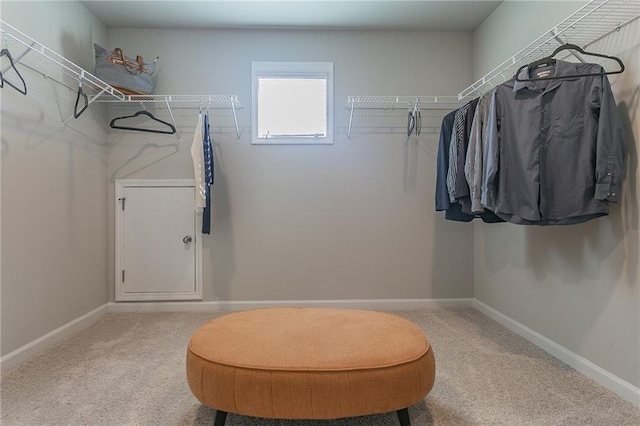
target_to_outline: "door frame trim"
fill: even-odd
[[[190,187],[195,189],[195,179],[117,179],[115,183],[115,271],[114,279],[115,283],[115,302],[128,301],[182,300],[202,300],[203,296],[202,279],[202,235],[197,232],[202,226],[202,213],[196,213],[194,209],[196,231],[194,235],[195,265],[195,292],[164,292],[142,293],[125,293],[121,278],[121,271],[124,263],[122,245],[124,241],[124,228],[122,218],[123,213],[120,200],[124,195],[125,188],[138,187]]]

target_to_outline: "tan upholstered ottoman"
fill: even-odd
[[[423,399],[433,386],[435,374],[435,359],[428,340],[420,328],[408,320],[381,312],[345,309],[301,308],[270,308],[232,313],[213,320],[200,327],[191,337],[187,353],[187,379],[193,394],[205,405],[217,409],[215,426],[223,426],[228,412],[255,417],[290,419],[328,419],[397,411],[402,425],[410,425],[407,407]]]

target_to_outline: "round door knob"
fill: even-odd
[[[183,243],[188,244],[190,244],[192,241],[192,237],[190,236],[185,236],[183,239]]]

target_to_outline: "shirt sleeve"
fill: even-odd
[[[465,161],[465,175],[469,188],[472,213],[482,213],[484,209],[481,204],[481,194],[482,160],[482,108],[479,104],[475,112],[472,124],[467,153]]]
[[[601,83],[598,125],[596,148],[596,182],[595,199],[613,202],[620,202],[621,192],[624,170],[624,159],[626,152],[625,133],[607,76],[603,75],[600,79]]]
[[[457,172],[457,140],[456,123],[454,122],[449,150],[449,161],[447,175],[447,185],[449,197],[451,203],[455,202],[456,198],[455,197],[456,180]],[[456,122],[458,119],[458,115],[456,115]]]
[[[202,212],[205,206],[205,192],[204,159],[202,145],[203,132],[202,121],[202,115],[199,115],[193,140],[190,150],[193,164],[195,181],[195,187],[194,198],[195,210],[198,212]]]
[[[483,165],[481,195],[481,205],[490,210],[495,211],[497,191],[497,178],[499,163],[499,129],[498,120],[499,122],[497,91],[491,98],[487,120],[487,127],[486,134],[484,139],[485,143],[483,151]]]
[[[435,211],[443,211],[448,210],[450,205],[449,196],[447,185],[447,176],[449,156],[449,147],[451,135],[451,131],[446,124],[445,119],[443,119],[438,147],[437,160],[437,169],[435,195]]]
[[[458,134],[457,157],[456,184],[454,194],[455,198],[459,200],[464,199],[461,203],[467,205],[466,211],[470,212],[470,204],[469,200],[470,192],[465,173],[465,167],[469,144],[469,136],[470,134],[475,112],[477,109],[478,101],[476,98],[465,105],[460,123],[460,128],[457,130]]]

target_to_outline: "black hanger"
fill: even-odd
[[[79,85],[77,95],[76,101],[74,107],[74,118],[78,118],[87,108],[89,103],[88,104],[88,99],[87,95],[83,92],[82,87],[81,81],[79,81]],[[81,98],[83,99],[84,103],[83,107],[78,111],[78,105]]]
[[[153,133],[166,134],[176,134],[176,129],[173,124],[167,122],[157,118],[152,114],[144,110],[141,110],[132,115],[119,117],[113,119],[110,123],[110,127],[115,129],[119,129],[136,131]],[[140,115],[145,115],[149,117],[153,120],[168,126],[171,130],[158,130],[154,129],[140,128],[125,126],[119,126],[115,125],[115,121],[119,120],[136,117]]]
[[[18,77],[22,81],[23,89],[19,88],[8,80],[6,80],[0,71],[0,88],[4,87],[5,82],[10,86],[17,90],[19,92],[25,95],[27,94],[27,87],[25,81],[15,66],[13,59],[8,49],[4,48],[0,51],[0,57],[5,56],[8,58],[11,65],[10,70],[12,67]]]
[[[597,53],[584,51],[583,49],[576,45],[572,44],[564,44],[556,49],[552,54],[548,56],[523,66],[518,69],[515,76],[515,80],[519,82],[539,81],[557,79],[566,79],[580,77],[597,76],[622,73],[625,69],[623,62],[617,57]],[[551,65],[556,63],[556,60],[552,58],[562,51],[572,49],[584,55],[599,57],[613,60],[617,62],[621,69],[618,70],[606,72],[569,75],[561,76],[552,76],[524,79],[519,78],[519,75],[524,68],[534,68],[546,63]]]

